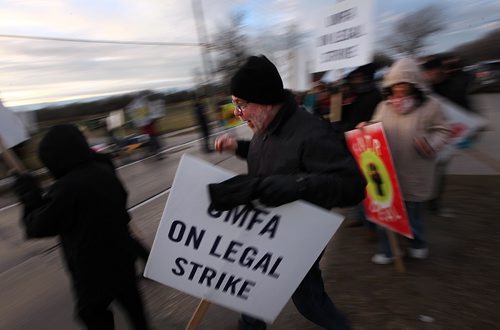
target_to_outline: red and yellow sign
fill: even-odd
[[[348,146],[356,160],[368,183],[366,189],[366,197],[363,203],[366,217],[371,221],[409,238],[413,238],[405,209],[392,159],[383,128],[381,123],[375,123],[364,127],[361,129],[356,129],[345,133],[346,139]]]

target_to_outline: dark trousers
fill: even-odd
[[[414,238],[410,242],[412,248],[417,249],[422,249],[427,247],[426,239],[424,233],[424,227],[423,223],[424,219],[424,208],[425,202],[415,202],[405,201],[406,208],[409,222]],[[379,239],[379,252],[389,257],[393,256],[390,245],[387,235],[386,229],[380,226],[377,226],[377,232]]]
[[[209,138],[210,133],[209,130],[207,120],[204,118],[198,118],[198,122],[201,130],[203,147],[204,151],[210,151]]]
[[[76,308],[77,315],[89,330],[110,330],[114,328],[113,312],[108,307],[114,299],[122,306],[128,317],[130,323],[135,330],[143,330],[148,328],[141,297],[138,290],[135,271],[131,271],[126,276],[120,275],[107,282],[107,285],[97,285],[82,287],[75,287],[77,301]]]
[[[348,321],[344,315],[337,309],[332,301],[324,290],[324,285],[319,264],[320,256],[316,261],[304,278],[292,296],[292,299],[299,312],[306,318],[312,322],[326,329],[349,329]],[[242,315],[242,324],[244,329],[265,329],[265,322],[253,318],[246,315]]]
[[[159,140],[159,137],[156,135],[150,135],[149,138],[149,149],[152,154],[156,154],[160,151],[161,147]]]
[[[434,198],[429,201],[428,207],[431,212],[437,213],[442,207],[442,200],[445,187],[446,183],[446,170],[452,158],[447,159],[441,160],[436,163],[435,174],[434,178],[435,182],[435,194]]]

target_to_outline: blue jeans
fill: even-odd
[[[320,269],[319,264],[320,256],[316,261],[304,278],[292,296],[292,299],[299,312],[310,321],[326,329],[332,330],[335,329],[349,329],[349,325],[347,319],[336,307],[325,291]],[[265,324],[264,322],[243,314],[242,317],[242,324],[244,329],[265,329]]]
[[[427,244],[424,236],[423,223],[423,215],[425,202],[412,202],[406,201],[405,204],[411,229],[414,237],[410,243],[412,248],[419,249],[426,248]],[[379,239],[379,252],[389,257],[392,257],[392,253],[389,242],[386,232],[386,229],[380,226],[377,226],[377,232]]]

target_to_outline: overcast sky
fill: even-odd
[[[193,71],[201,68],[200,48],[194,46],[156,46],[63,42],[0,37],[0,96],[6,106],[15,106],[72,99],[147,89],[185,88],[194,85]],[[194,43],[198,42],[191,1],[161,0],[0,0],[0,35],[13,35],[119,41]],[[428,53],[444,51],[458,44],[475,39],[487,32],[500,27],[500,0],[443,0],[439,1],[375,0],[375,26],[377,39],[388,33],[393,23],[406,14],[430,4],[439,4],[443,10],[443,16],[447,23],[447,29],[429,40]],[[311,33],[328,10],[335,4],[335,0],[202,0],[207,27],[210,35],[226,24],[229,12],[236,10],[245,10],[246,31],[251,35],[261,35],[266,31],[277,31],[286,24],[297,23],[302,31]]]

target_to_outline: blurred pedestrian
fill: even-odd
[[[471,104],[469,94],[471,90],[473,80],[472,76],[464,71],[461,61],[457,56],[450,54],[443,54],[441,55],[435,55],[431,57],[421,65],[425,81],[432,90],[434,92],[442,96],[466,110],[471,112],[475,112],[475,110]]]
[[[209,135],[210,135],[207,117],[206,114],[206,108],[200,96],[196,96],[195,100],[194,109],[194,113],[200,129],[202,136],[202,144],[204,152],[209,153],[213,151],[209,144]]]
[[[313,114],[325,120],[329,121],[331,94],[328,88],[325,84],[319,82],[314,88],[315,98],[315,102],[313,110]]]
[[[446,121],[439,102],[427,93],[421,78],[421,72],[413,60],[406,58],[398,61],[392,66],[384,78],[383,85],[385,89],[386,100],[378,105],[372,120],[382,123],[385,131],[408,215],[409,220],[413,235],[408,253],[411,258],[424,259],[428,256],[428,248],[424,230],[424,205],[433,195],[435,160],[436,152],[446,143],[451,132],[446,125]],[[373,256],[372,261],[378,264],[386,264],[392,262],[393,258],[385,231],[381,227],[379,253]]]
[[[344,138],[344,133],[355,128],[360,122],[369,121],[372,117],[376,107],[382,100],[382,95],[376,86],[374,81],[375,67],[374,63],[370,63],[359,67],[349,73],[345,78],[345,83],[341,90],[343,92],[342,97],[341,121],[332,123],[332,124],[339,132],[341,138]],[[366,219],[362,204],[355,206],[355,221],[348,224],[348,227],[365,226],[368,230],[368,240],[375,240],[376,225]]]
[[[313,89],[306,92],[304,98],[303,105],[307,112],[313,114],[315,105],[316,103],[316,98],[317,96]]]
[[[235,106],[235,114],[245,121],[254,133],[252,141],[238,140],[226,133],[215,140],[216,151],[230,151],[247,160],[248,175],[237,176],[225,182],[210,185],[211,198],[213,205],[229,208],[258,199],[267,206],[277,206],[301,199],[327,209],[334,207],[350,206],[359,203],[364,197],[365,180],[354,160],[343,144],[338,140],[329,123],[312,115],[297,105],[291,92],[284,90],[281,78],[275,66],[264,56],[251,56],[232,78],[231,83],[232,100]],[[292,296],[292,300],[301,314],[314,323],[327,329],[348,329],[348,322],[344,315],[337,309],[325,291],[319,266],[320,256],[315,262]],[[266,323],[243,314],[240,325],[245,329],[266,329]],[[230,190],[238,192],[234,194],[223,193]]]
[[[24,207],[22,221],[27,239],[59,236],[67,268],[71,276],[76,303],[76,313],[87,329],[114,329],[113,313],[107,308],[114,299],[124,308],[134,329],[148,329],[144,310],[138,288],[134,262],[136,255],[128,226],[130,218],[126,208],[127,193],[108,161],[96,155],[89,147],[84,135],[74,125],[60,125],[52,128],[44,137],[40,143],[38,153],[40,159],[56,180],[44,197],[33,177],[26,175],[21,176],[16,180],[15,189]]]
[[[340,122],[342,133],[354,129],[358,123],[371,120],[376,107],[382,100],[382,96],[380,92],[377,88],[374,81],[375,66],[372,62],[357,68],[348,74],[345,78],[347,88],[342,90],[349,92],[343,94],[343,98],[341,117]]]
[[[153,118],[150,118],[147,123],[147,124],[142,127],[142,133],[148,135],[149,139],[148,144],[150,155],[151,156],[155,155],[158,160],[164,159],[163,158],[163,157],[161,153],[160,154],[161,148],[161,144],[159,139],[159,135],[156,127],[156,123],[157,119]]]
[[[467,111],[475,112],[472,106],[468,95],[471,89],[472,79],[470,75],[463,71],[460,60],[455,56],[449,54],[447,55],[434,55],[427,59],[421,66],[424,79],[433,92],[443,97]],[[442,202],[446,181],[446,170],[453,157],[452,152],[446,157],[440,157],[437,161],[434,181],[436,182],[434,196],[429,202],[429,210],[438,216],[453,217],[453,210],[444,207]]]

